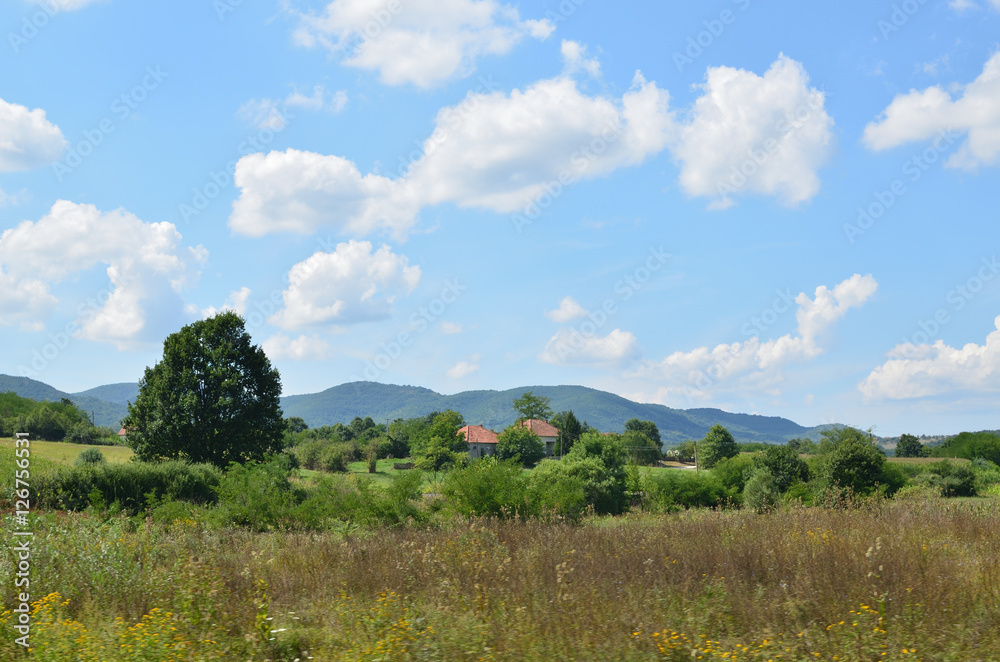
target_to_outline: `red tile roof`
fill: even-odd
[[[487,444],[497,444],[497,434],[494,432],[480,425],[473,426],[467,425],[459,429],[459,432],[465,434],[465,438],[468,443]]]
[[[559,430],[554,426],[545,421],[536,419],[530,419],[522,422],[523,427],[527,427],[541,437],[554,437],[558,438],[559,434]]]

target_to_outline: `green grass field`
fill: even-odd
[[[35,440],[30,443],[31,452],[33,457],[44,459],[61,465],[72,465],[81,452],[89,448],[98,448],[109,463],[118,463],[130,461],[134,454],[132,450],[123,446],[97,446]],[[0,439],[0,447],[9,448],[14,448],[14,439]]]

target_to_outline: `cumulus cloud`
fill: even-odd
[[[217,308],[210,306],[201,310],[201,314],[203,318],[212,317],[222,312],[228,311],[232,311],[242,315],[245,313],[251,291],[248,287],[243,287],[238,290],[231,292],[228,299],[224,303],[221,308]]]
[[[361,175],[354,163],[340,157],[289,149],[284,152],[258,153],[241,158],[236,167],[235,182],[242,192],[234,204],[229,226],[236,232],[251,236],[260,236],[272,232],[281,231],[308,234],[324,228],[357,235],[364,235],[379,229],[386,229],[397,235],[403,234],[412,224],[419,206],[396,181],[374,174]]]
[[[180,235],[172,223],[146,223],[122,209],[105,213],[92,206],[58,200],[46,216],[36,222],[26,221],[0,235],[0,281],[5,281],[0,306],[5,324],[14,321],[36,325],[58,302],[50,287],[100,265],[105,265],[112,287],[101,297],[102,305],[87,311],[77,320],[79,337],[115,344],[119,349],[129,348],[138,342],[159,340],[165,330],[174,329],[183,318],[183,304],[179,292],[198,277],[198,268],[207,255],[203,248],[182,248]]]
[[[289,273],[290,286],[282,293],[284,307],[267,320],[289,331],[317,325],[341,325],[383,319],[391,313],[392,305],[400,293],[410,294],[420,281],[421,273],[419,266],[410,266],[406,257],[394,254],[386,244],[374,251],[370,241],[353,241],[338,244],[332,253],[318,252],[306,260],[293,266]]]
[[[695,101],[672,153],[681,167],[680,185],[689,195],[712,197],[712,208],[724,208],[732,205],[736,196],[753,193],[775,196],[784,204],[792,206],[811,199],[819,191],[818,169],[828,160],[834,145],[832,118],[825,112],[825,94],[809,86],[809,77],[801,64],[781,54],[763,76],[744,70],[721,66],[708,69],[702,95]]]
[[[981,165],[996,165],[1000,159],[1000,51],[985,63],[982,73],[972,82],[962,87],[960,95],[954,99],[951,94],[940,86],[933,86],[921,91],[913,90],[895,97],[877,120],[868,124],[865,129],[863,139],[868,148],[878,151],[892,148],[910,142],[929,140],[944,132],[966,132],[966,139],[958,149],[946,162],[946,166],[971,170]]]
[[[521,20],[516,9],[492,0],[408,0],[404,2],[387,2],[383,0],[334,0],[320,13],[299,14],[299,25],[294,33],[295,43],[305,47],[324,47],[340,59],[342,65],[378,72],[383,83],[394,85],[410,83],[423,88],[433,87],[446,81],[471,75],[479,58],[488,55],[505,55],[526,37],[546,39],[555,28],[546,20]]]
[[[308,233],[324,227],[360,235],[382,229],[402,237],[414,223],[421,207],[447,202],[501,212],[522,211],[553,186],[609,173],[621,167],[635,165],[664,148],[673,126],[668,94],[637,74],[633,87],[618,100],[584,95],[570,77],[540,81],[525,90],[507,94],[472,92],[457,106],[443,109],[437,116],[435,129],[424,145],[424,153],[401,178],[391,179],[372,173],[362,176],[353,162],[338,156],[327,156],[295,150],[248,155],[238,162],[235,180],[241,191],[229,222],[235,231],[256,237],[275,230]]]
[[[39,109],[29,110],[27,107],[0,99],[0,172],[13,172],[27,170],[57,162],[62,158],[67,143],[60,129],[46,118],[46,111]]]
[[[659,397],[702,395],[710,388],[772,387],[782,379],[781,370],[790,363],[809,361],[824,353],[828,338],[838,320],[851,309],[860,307],[876,292],[877,284],[873,276],[856,274],[830,289],[825,286],[817,287],[812,299],[804,292],[795,297],[797,332],[764,341],[755,335],[745,341],[675,352],[659,362],[648,362],[635,373],[664,383],[659,392]]]
[[[329,358],[332,353],[332,349],[328,342],[316,335],[302,335],[294,339],[282,333],[278,333],[262,342],[261,347],[271,360],[280,360],[284,359],[301,361],[306,360],[321,360]]]
[[[546,313],[549,318],[558,323],[565,323],[578,318],[585,317],[587,312],[572,296],[563,297],[559,307]]]
[[[283,99],[266,98],[250,100],[243,104],[238,112],[240,119],[257,128],[278,131],[285,129],[288,119],[295,117],[292,109],[304,109],[314,111],[324,111],[335,114],[341,112],[347,104],[348,98],[345,91],[328,92],[323,85],[315,85],[310,96],[295,90]]]
[[[459,361],[447,371],[447,375],[454,379],[461,379],[478,371],[480,367],[479,362],[481,358],[479,354],[475,354],[469,361]]]
[[[775,196],[787,204],[798,204],[815,195],[820,185],[817,172],[832,148],[832,121],[824,110],[824,94],[808,87],[808,77],[801,65],[781,55],[764,76],[724,67],[710,69],[703,93],[682,123],[670,107],[670,94],[636,72],[630,88],[619,98],[585,94],[571,75],[563,75],[505,93],[498,91],[470,91],[459,104],[441,109],[421,154],[394,179],[374,173],[364,174],[347,158],[294,150],[245,156],[238,162],[235,180],[240,192],[229,221],[234,231],[256,237],[279,231],[309,233],[326,228],[355,235],[383,231],[403,240],[424,207],[446,203],[504,213],[536,214],[543,199],[550,199],[570,185],[639,164],[669,148],[681,166],[680,183],[689,194],[711,197],[716,208],[730,206],[736,196],[751,192]],[[583,58],[579,45],[573,45],[570,60]]]
[[[939,339],[933,344],[916,345],[908,343],[899,345],[892,350],[887,361],[873,370],[857,387],[867,399],[911,399],[964,392],[993,393],[1000,391],[1000,315],[993,321],[996,329],[987,335],[984,345],[969,343],[961,348],[950,347]]]
[[[558,365],[574,363],[607,363],[622,362],[637,358],[641,355],[641,349],[635,336],[630,332],[615,329],[605,336],[583,332],[577,329],[561,329],[548,341],[539,358],[542,362]]]
[[[464,329],[461,324],[445,321],[441,323],[441,330],[443,334],[449,335],[453,335],[462,333]]]

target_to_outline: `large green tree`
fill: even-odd
[[[700,467],[710,469],[719,461],[726,458],[735,456],[739,453],[737,443],[727,429],[719,424],[713,425],[697,448],[697,460]]]
[[[877,485],[886,483],[888,479],[884,472],[886,461],[885,456],[872,441],[870,434],[850,427],[845,427],[823,433],[824,441],[829,443],[832,447],[825,459],[825,471],[828,482],[841,488],[848,488],[857,494],[867,494],[873,491]]]
[[[229,463],[263,459],[266,454],[281,451],[285,426],[279,402],[281,390],[280,377],[261,348],[252,344],[241,317],[233,312],[224,312],[213,317],[190,324],[165,339],[162,360],[144,373],[135,402],[130,403],[124,424],[128,431],[128,442],[140,460],[183,459],[226,467]]]
[[[645,420],[641,420],[637,418],[632,418],[625,422],[625,432],[639,432],[644,434],[658,445],[661,445],[661,437],[657,426],[653,421]]]
[[[557,443],[556,454],[562,455],[569,451],[584,431],[583,424],[578,420],[573,411],[569,410],[560,412],[554,415],[548,422],[560,430],[560,435]]]
[[[514,400],[513,405],[518,414],[517,422],[532,419],[547,421],[553,414],[551,407],[549,406],[550,398],[541,396],[534,396],[533,392],[529,391],[524,393],[521,397]]]
[[[895,457],[924,457],[929,456],[930,450],[922,445],[916,436],[908,434],[903,434],[900,438],[895,450]]]
[[[497,458],[501,460],[515,458],[519,458],[523,465],[528,467],[532,466],[545,457],[545,447],[539,435],[524,426],[515,423],[504,430],[498,435],[496,451]]]

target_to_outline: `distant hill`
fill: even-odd
[[[493,429],[500,429],[516,420],[511,402],[526,391],[550,398],[553,411],[573,410],[580,419],[603,431],[623,431],[625,422],[633,417],[656,422],[665,444],[703,437],[712,425],[720,422],[740,441],[783,442],[792,437],[818,438],[825,427],[807,428],[785,418],[731,413],[716,409],[673,409],[662,405],[636,403],[614,394],[580,386],[529,386],[501,391],[485,390],[469,391],[447,396],[422,387],[389,385],[371,382],[351,382],[313,394],[282,397],[282,407],[287,417],[300,416],[312,427],[350,421],[356,416],[370,416],[378,422],[400,418],[409,418],[447,409],[458,410],[469,424],[480,424]]]
[[[115,428],[119,427],[121,420],[127,412],[127,406],[120,396],[132,393],[130,400],[138,390],[138,384],[119,384],[99,387],[75,394],[60,391],[42,382],[25,377],[0,375],[0,392],[13,392],[22,397],[40,401],[59,401],[63,398],[67,398],[84,411],[93,415],[96,424]],[[132,387],[130,392],[124,387]]]
[[[371,416],[376,422],[421,416],[436,411],[452,409],[461,413],[467,422],[499,430],[516,420],[511,401],[528,391],[549,398],[553,411],[573,410],[580,419],[602,431],[623,431],[625,422],[631,418],[651,420],[657,424],[665,444],[674,444],[689,439],[701,439],[715,423],[723,424],[737,440],[781,443],[793,437],[819,438],[821,431],[832,426],[805,427],[785,418],[733,413],[711,408],[673,409],[662,405],[637,403],[614,394],[582,386],[527,386],[502,391],[479,390],[443,395],[423,387],[394,385],[371,382],[353,382],[330,388],[318,393],[283,397],[281,403],[286,417],[299,416],[311,427],[349,422],[356,416]],[[120,383],[100,386],[77,393],[62,392],[42,382],[23,377],[0,375],[0,392],[12,391],[23,397],[52,401],[67,398],[88,413],[93,412],[97,424],[118,427],[127,410],[127,402],[135,400],[139,389],[137,383]]]

